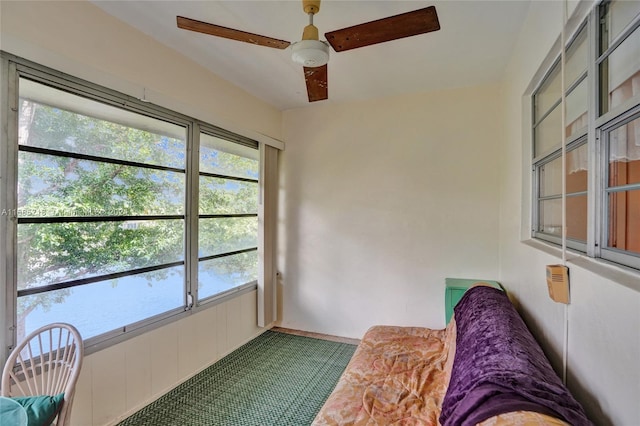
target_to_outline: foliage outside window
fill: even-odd
[[[259,173],[257,151],[253,149],[235,144],[205,133],[200,133],[199,206],[198,299],[201,300],[242,284],[257,279],[258,187],[258,177]]]
[[[150,105],[142,113],[132,108],[121,107],[69,87],[35,80],[26,72],[17,80],[18,106],[16,203],[15,290],[15,319],[18,340],[43,324],[59,321],[73,323],[87,341],[96,343],[191,309],[193,300],[203,303],[256,283],[257,275],[258,188],[259,165],[257,143]],[[197,200],[199,220],[189,221],[190,203],[194,196]],[[192,127],[203,131],[191,132]],[[199,185],[191,184],[199,178]]]
[[[565,128],[562,130],[561,67],[559,58],[533,95],[533,221],[533,237],[560,244],[564,232],[568,247],[631,267],[640,268],[640,2],[605,1],[595,8],[567,48],[565,70]],[[566,230],[562,228],[562,161],[565,162]],[[566,139],[566,156],[563,160],[561,155],[563,131]],[[595,63],[588,63],[589,51],[595,59]],[[589,68],[595,70],[594,76],[588,73]]]

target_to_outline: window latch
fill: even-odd
[[[193,304],[193,297],[191,293],[188,293],[187,296],[187,304],[185,308],[185,310],[189,310],[192,308]]]

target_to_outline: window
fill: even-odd
[[[258,274],[258,195],[260,166],[258,143],[215,127],[59,73],[17,61],[8,101],[18,105],[9,155],[17,159],[15,185],[6,189],[11,195],[4,215],[11,213],[15,245],[9,251],[9,264],[15,265],[14,279],[6,285],[15,292],[13,300],[8,300],[8,320],[16,324],[18,340],[41,325],[58,321],[70,322],[78,328],[89,347],[149,326],[233,293],[255,287]]]
[[[585,243],[587,238],[587,148],[584,140],[579,140],[567,153],[565,162],[567,195],[566,201],[567,219],[567,238],[571,241]],[[562,236],[562,210],[561,205],[562,157],[555,155],[539,165],[537,172],[539,177],[538,213],[539,217],[538,234],[551,241],[555,241]]]
[[[533,214],[533,237],[560,244],[565,233],[567,247],[628,266],[640,269],[640,6],[639,2],[605,1],[595,8],[567,46],[564,73],[565,77],[564,128],[562,130],[561,66],[559,57],[532,95],[533,127],[533,148],[532,159],[534,205]],[[565,172],[566,230],[562,228],[563,162]],[[565,136],[565,155],[562,159],[562,136]],[[597,59],[591,65],[588,60],[590,56]],[[589,112],[589,104],[596,108]]]
[[[604,190],[604,197],[606,226],[602,250],[603,257],[623,262],[626,254],[640,257],[640,111],[629,118],[614,122],[611,127],[603,131],[602,139],[605,147],[605,158],[607,162]]]
[[[17,207],[17,314],[18,336],[22,337],[38,327],[57,321],[72,322],[88,338],[184,306],[185,164],[185,128],[118,109],[22,78],[19,82],[19,105]]]
[[[560,244],[563,233],[562,206],[562,180],[563,162],[561,145],[563,131],[567,141],[565,167],[567,226],[566,234],[568,246],[584,250],[587,238],[587,204],[588,154],[586,142],[588,103],[587,89],[588,85],[587,70],[587,30],[584,26],[567,49],[565,72],[566,97],[565,108],[566,113],[565,128],[562,129],[561,76],[561,63],[556,61],[549,73],[533,96],[533,161],[535,189],[534,237]]]
[[[637,97],[640,93],[640,31],[638,31],[638,16],[640,12],[640,3],[619,0],[604,3],[600,6],[599,15],[600,15],[598,63],[600,78],[599,103],[600,107],[599,115],[603,115],[630,100]]]
[[[257,150],[238,145],[206,133],[200,133],[199,208],[199,270],[198,299],[202,300],[239,285],[257,279],[258,187],[259,164]]]

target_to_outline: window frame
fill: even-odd
[[[199,209],[199,182],[201,176],[226,179],[230,180],[255,183],[260,188],[260,178],[253,179],[228,175],[204,172],[199,167],[199,150],[194,150],[194,155],[192,160],[194,167],[192,188],[196,189],[190,194],[194,198],[192,207],[194,222],[198,224],[200,219],[210,219],[232,217],[254,217],[258,218],[259,213],[218,214],[200,214]],[[194,260],[196,264],[193,270],[195,270],[195,277],[191,278],[196,285],[192,287],[191,294],[194,300],[198,305],[202,305],[218,301],[219,299],[236,292],[235,288],[208,296],[204,298],[200,298],[198,292],[199,289],[197,272],[200,262],[234,255],[252,251],[258,252],[259,246],[243,249],[224,252],[206,256],[199,256],[198,252],[199,230],[199,225],[194,224],[190,235],[193,240],[196,256]],[[197,128],[197,133],[194,137],[200,147],[200,134],[204,134],[240,144],[252,148],[258,149],[257,142],[254,147],[253,141],[248,141],[240,139],[233,141],[229,139],[238,136],[206,124],[200,124]]]
[[[553,61],[550,67],[537,84],[531,95],[531,137],[532,185],[531,200],[532,204],[531,221],[531,237],[558,245],[562,245],[562,237],[540,231],[540,218],[541,200],[550,198],[540,196],[540,180],[542,167],[561,157],[562,153],[562,140],[552,148],[536,156],[536,138],[535,129],[552,113],[555,108],[562,106],[562,96],[550,106],[548,110],[536,121],[536,97],[547,81],[554,76],[555,72],[561,73],[561,59],[559,55]],[[566,139],[565,148],[566,152],[576,149],[588,142],[588,126],[579,129]],[[589,29],[586,21],[578,26],[573,35],[567,42],[567,50],[571,49],[575,42],[580,42],[582,37],[589,46]],[[590,71],[588,57],[587,66],[565,90],[566,98],[581,84],[585,81],[589,84]],[[566,243],[567,247],[580,252],[587,252],[587,241],[572,240],[567,238]],[[589,115],[591,105],[587,104],[587,115]],[[564,133],[567,129],[561,129]]]
[[[616,129],[632,121],[640,118],[640,104],[635,107],[616,117],[597,129],[600,148],[599,151],[602,155],[601,168],[601,191],[599,215],[601,224],[599,243],[597,245],[599,257],[603,259],[635,268],[640,270],[640,253],[636,254],[632,252],[609,247],[607,246],[609,225],[609,194],[616,192],[632,190],[640,191],[640,182],[626,185],[613,187],[609,186],[609,135]]]
[[[38,64],[0,50],[0,65],[3,77],[0,87],[0,101],[2,105],[1,123],[7,123],[0,135],[6,141],[0,149],[0,195],[7,204],[0,219],[0,235],[5,242],[0,246],[1,264],[5,272],[0,281],[6,287],[0,296],[0,315],[5,321],[6,326],[0,333],[5,349],[0,356],[2,360],[16,344],[16,328],[18,291],[17,286],[17,223],[38,222],[47,222],[47,218],[19,219],[17,213],[18,151],[60,154],[55,150],[44,148],[21,148],[18,144],[18,118],[19,80],[22,78],[107,105],[177,125],[185,128],[184,203],[183,215],[175,215],[184,221],[184,260],[175,264],[184,264],[183,306],[175,308],[130,324],[124,324],[113,330],[85,339],[84,344],[88,354],[121,342],[150,330],[157,328],[256,289],[258,285],[257,279],[216,294],[200,302],[192,295],[197,294],[198,279],[198,162],[199,132],[203,131],[230,142],[247,146],[260,152],[260,143],[256,141],[194,118]],[[111,275],[126,276],[137,274],[137,269],[60,283],[41,287],[51,290],[102,281]],[[147,218],[147,216],[110,216],[102,218],[84,219],[74,221],[109,221]],[[141,166],[125,160],[107,159],[80,154],[72,155],[102,162]],[[143,167],[175,171],[176,168],[143,164]],[[151,220],[167,219],[162,215],[148,215]],[[260,187],[262,178],[255,178],[255,182]],[[151,269],[162,268],[168,265],[157,265]],[[258,245],[249,249],[258,252]],[[30,292],[22,290],[20,297]],[[251,216],[260,216],[258,211]]]
[[[603,11],[612,1],[605,0],[592,7],[578,25],[574,26],[572,36],[565,45],[568,51],[571,47],[571,43],[579,38],[581,30],[587,31],[586,41],[588,50],[587,71],[574,82],[569,82],[570,86],[565,92],[565,97],[585,79],[587,79],[588,95],[587,126],[566,139],[565,152],[570,152],[582,139],[586,139],[588,155],[587,222],[587,241],[579,244],[567,238],[565,242],[568,249],[587,256],[627,268],[640,269],[640,256],[628,251],[606,248],[608,225],[608,175],[608,138],[609,132],[634,118],[640,116],[640,94],[633,96],[603,113],[602,94],[606,85],[602,80],[601,64],[610,57],[622,43],[640,29],[640,13],[629,22],[601,54],[601,19]],[[555,245],[562,245],[562,238],[539,232],[540,168],[562,155],[562,148],[561,144],[551,151],[536,156],[535,128],[542,120],[535,121],[535,97],[559,63],[561,54],[556,53],[547,72],[537,74],[540,78],[531,93],[531,149],[529,158],[531,162],[531,183],[530,238]],[[558,45],[556,52],[564,47]],[[640,185],[632,185],[634,190]]]
[[[539,239],[558,245],[562,245],[562,237],[544,232],[539,230],[540,224],[540,210],[541,208],[540,201],[562,198],[561,194],[556,196],[540,196],[540,185],[541,171],[542,167],[562,157],[562,155],[559,149],[539,159],[533,166],[533,192],[534,196],[533,200],[532,225],[532,237]],[[566,148],[567,153],[579,148],[587,144],[587,138],[586,133],[577,136],[567,143]],[[586,251],[587,242],[567,238],[566,243],[567,247],[582,252]],[[567,198],[575,196],[588,195],[588,190],[567,194]]]

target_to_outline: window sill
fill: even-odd
[[[567,266],[574,265],[593,273],[605,279],[611,280],[615,283],[631,289],[640,293],[640,271],[601,259],[588,257],[586,254],[567,249]],[[539,240],[529,239],[521,242],[528,246],[542,251],[550,255],[562,259],[562,251],[560,247]]]

